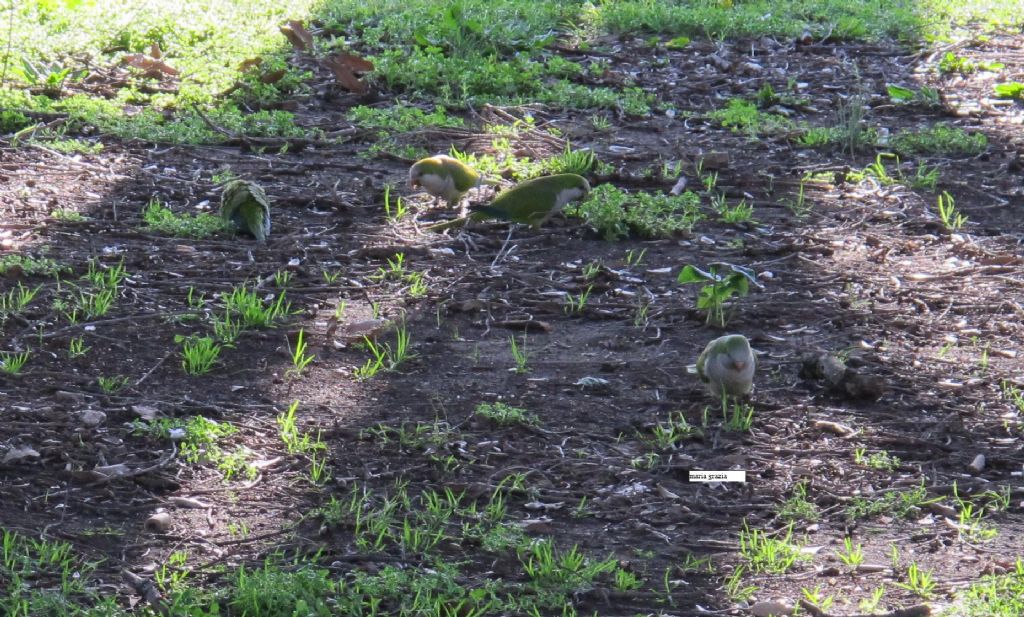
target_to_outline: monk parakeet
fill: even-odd
[[[536,228],[541,226],[562,209],[568,202],[584,198],[590,192],[590,186],[586,179],[576,174],[558,174],[525,181],[499,195],[488,205],[471,205],[470,209],[476,219],[481,215],[514,222],[530,224]]]
[[[723,394],[731,396],[740,396],[748,394],[752,388],[752,381],[756,365],[756,360],[746,336],[736,334],[723,336],[710,341],[697,359],[696,368],[700,379],[706,383],[712,395],[722,398]]]
[[[449,206],[455,207],[466,192],[475,187],[479,187],[482,182],[482,176],[470,167],[452,157],[445,155],[438,155],[417,161],[411,168],[409,172],[409,183],[412,188],[421,187],[428,193],[436,198],[446,200]]]
[[[261,244],[265,242],[271,227],[269,201],[262,187],[253,182],[237,179],[228,183],[224,188],[221,195],[221,215],[226,224],[233,225],[235,229],[252,235]]]

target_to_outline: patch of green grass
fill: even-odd
[[[475,409],[474,414],[479,417],[483,418],[500,426],[534,426],[539,424],[539,419],[536,415],[529,412],[522,408],[510,406],[501,402],[493,403],[480,403]]]
[[[4,581],[4,588],[0,595],[0,614],[12,616],[34,616],[115,617],[123,614],[112,598],[101,599],[94,590],[97,585],[94,575],[97,565],[76,554],[69,543],[28,537],[5,529],[0,529],[0,581]]]
[[[654,97],[633,86],[616,89],[579,84],[584,69],[577,63],[546,51],[545,46],[554,42],[558,25],[577,22],[579,5],[548,0],[526,4],[518,0],[462,0],[448,4],[422,0],[365,2],[346,0],[330,3],[321,18],[341,31],[356,31],[376,65],[369,78],[391,91],[413,95],[457,107],[488,102],[502,104],[544,103],[552,106],[577,109],[616,109],[628,114],[647,114]]]
[[[845,510],[845,515],[848,520],[868,519],[884,514],[899,518],[905,518],[913,515],[922,506],[928,503],[941,501],[937,498],[929,499],[926,488],[922,485],[905,491],[890,491],[868,498],[854,496]]]
[[[978,71],[998,72],[1005,68],[1004,63],[994,62],[986,62],[976,63],[965,57],[958,55],[949,50],[940,60],[938,64],[939,71],[942,73],[951,73],[968,74]]]
[[[781,115],[769,113],[760,110],[755,103],[738,98],[734,98],[729,100],[725,107],[708,113],[708,117],[720,123],[724,128],[728,128],[735,132],[741,132],[753,136],[778,134],[795,128],[793,121]]]
[[[699,209],[700,199],[698,195],[689,191],[677,196],[644,192],[628,193],[610,184],[602,184],[594,188],[587,200],[580,205],[579,212],[584,221],[606,240],[613,241],[633,236],[644,238],[661,238],[670,237],[678,233],[691,231],[696,223],[705,218]]]
[[[802,482],[797,484],[791,497],[777,507],[777,511],[779,518],[785,522],[809,521],[813,522],[819,520],[820,514],[817,505],[810,501],[807,496],[807,484]]]
[[[14,110],[5,110],[0,111],[0,134],[7,134],[14,133],[32,125],[33,120],[20,111]]]
[[[208,213],[203,212],[195,214],[181,213],[176,213],[162,203],[155,197],[147,204],[142,213],[143,221],[147,228],[159,234],[177,237],[184,237],[196,239],[208,238],[225,229],[224,222],[221,217]]]
[[[397,103],[388,107],[380,107],[358,106],[351,109],[347,116],[348,120],[363,128],[385,133],[410,132],[432,127],[462,128],[465,122],[459,117],[449,115],[443,106],[436,105],[433,112],[427,112],[418,107],[403,103]]]
[[[764,35],[794,38],[808,30],[815,39],[827,37],[834,40],[894,38],[912,44],[919,44],[922,39],[946,34],[955,26],[971,23],[997,27],[1012,27],[1024,21],[1014,0],[990,0],[985,2],[936,0],[896,1],[882,5],[841,0],[755,0],[732,3],[664,3],[641,0],[624,0],[602,4],[584,13],[590,26],[617,32],[651,32],[672,35],[755,38]]]
[[[998,575],[988,575],[957,594],[957,601],[954,606],[939,614],[945,617],[954,617],[958,615],[974,615],[990,617],[1014,617],[1024,614],[1024,561],[1018,558],[1013,569],[1009,573]]]
[[[810,555],[801,552],[800,547],[792,542],[792,527],[787,527],[785,535],[780,538],[771,537],[765,532],[757,530],[751,530],[744,521],[744,527],[740,532],[739,540],[741,556],[745,558],[753,572],[782,573],[786,572],[796,565],[797,561],[810,559]]]
[[[37,134],[32,139],[30,143],[36,144],[52,150],[66,154],[95,154],[101,152],[104,147],[102,143],[95,141],[88,141],[81,139],[71,138],[67,138],[56,135],[49,136]]]
[[[72,271],[70,267],[47,257],[36,257],[31,255],[13,254],[0,256],[0,275],[7,276],[53,276]]]
[[[854,460],[856,464],[863,465],[881,471],[893,471],[897,469],[901,463],[898,457],[891,456],[888,452],[883,450],[866,455],[864,448],[859,448],[854,451]]]
[[[138,420],[133,423],[134,434],[151,436],[161,439],[171,439],[178,442],[181,455],[188,464],[208,463],[217,467],[226,481],[244,472],[248,477],[255,477],[256,470],[248,463],[252,457],[248,449],[240,446],[229,452],[222,449],[219,442],[236,433],[238,428],[229,423],[222,423],[199,416],[192,416],[188,418],[163,418],[147,423]]]
[[[905,157],[917,155],[976,155],[986,151],[988,144],[987,138],[982,132],[970,133],[958,127],[941,124],[915,131],[900,131],[890,139],[890,147],[898,154]]]
[[[225,340],[222,335],[229,335],[237,328],[261,328],[274,327],[278,322],[287,318],[291,313],[291,303],[286,300],[286,291],[281,291],[276,294],[266,298],[261,297],[256,288],[250,289],[245,283],[234,288],[229,293],[222,295],[221,300],[225,309],[224,330],[217,336]]]

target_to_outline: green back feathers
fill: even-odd
[[[254,182],[242,180],[233,180],[224,187],[221,196],[221,215],[226,224],[232,225],[236,230],[250,234],[260,243],[264,243],[270,232],[271,225],[269,201],[262,187]]]
[[[530,224],[538,227],[563,208],[567,202],[585,197],[590,189],[589,183],[582,177],[575,174],[559,174],[557,175],[541,177],[526,181],[500,194],[489,205],[475,205],[470,208],[474,214],[490,216],[498,219]]]

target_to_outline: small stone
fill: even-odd
[[[102,411],[91,409],[87,409],[78,413],[77,416],[78,420],[84,425],[88,427],[96,427],[106,421],[106,414]]]
[[[8,449],[1,462],[4,464],[20,462],[20,461],[31,458],[39,458],[39,452],[28,446],[22,446]]]
[[[158,512],[148,518],[145,522],[145,528],[150,531],[157,533],[165,533],[170,530],[172,523],[172,517],[166,512]]]
[[[755,617],[784,617],[792,614],[793,608],[782,602],[769,600],[767,601],[759,601],[750,607],[750,613]]]

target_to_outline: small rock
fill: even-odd
[[[54,394],[54,398],[61,403],[81,405],[85,402],[85,394],[58,390]]]
[[[155,419],[159,412],[159,410],[155,406],[142,404],[131,405],[131,411],[137,415],[142,419],[147,421],[151,421]]]
[[[156,533],[165,533],[170,530],[172,523],[172,517],[166,512],[158,512],[148,518],[145,522],[145,527],[146,529]]]
[[[130,468],[124,464],[113,464],[115,465],[99,466],[95,467],[92,471],[96,474],[105,478],[116,478],[124,476],[130,472]]]
[[[759,601],[750,607],[750,613],[755,617],[784,617],[792,614],[793,607],[779,601],[767,600],[769,601]]]
[[[980,474],[984,470],[986,462],[986,457],[982,454],[978,454],[973,460],[967,467],[969,471],[975,474]]]
[[[20,461],[31,458],[39,458],[39,452],[28,446],[21,446],[19,447],[13,447],[6,452],[1,462],[4,464],[20,462]]]
[[[91,409],[87,409],[78,413],[77,416],[78,420],[84,425],[88,427],[96,427],[106,421],[106,414],[102,411]]]

